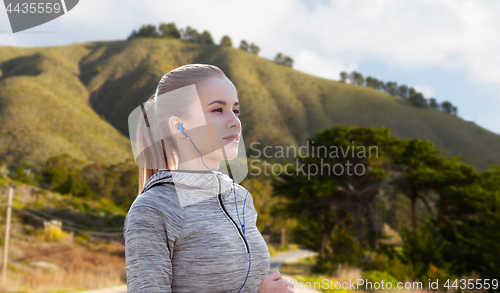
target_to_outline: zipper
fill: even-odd
[[[218,197],[219,203],[222,208],[223,211],[226,215],[231,221],[236,228],[239,234],[245,245],[247,253],[249,253],[249,249],[248,244],[245,239],[240,229],[234,220],[232,219],[227,211],[224,206],[221,197],[221,188],[220,181],[219,177],[215,174],[218,180],[219,184],[219,190]]]

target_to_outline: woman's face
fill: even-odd
[[[211,160],[216,162],[217,166],[220,160],[230,160],[236,158],[238,154],[239,139],[242,131],[241,124],[239,117],[239,105],[236,88],[230,80],[225,77],[216,77],[206,80],[202,86],[197,87],[200,103],[197,103],[196,110],[192,111],[193,115],[184,124],[187,133],[196,147],[203,155],[203,161]],[[194,135],[190,135],[189,129],[194,129]],[[200,125],[207,125],[202,127],[195,127]],[[227,138],[231,136],[236,136],[236,138]],[[203,116],[200,113],[200,104]]]

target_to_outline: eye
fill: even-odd
[[[219,108],[212,110],[212,112],[222,112],[223,109],[222,108]],[[238,115],[240,114],[240,110],[238,109],[234,109],[236,110],[232,111]]]

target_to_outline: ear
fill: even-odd
[[[169,119],[169,123],[168,121],[170,132],[171,132],[173,137],[182,138],[186,138],[184,134],[176,128],[181,123],[182,123],[180,119],[178,118],[179,117],[173,116]]]

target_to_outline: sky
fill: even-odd
[[[340,71],[350,72],[355,70],[366,76],[371,76],[383,81],[392,81],[414,87],[427,98],[434,97],[438,102],[449,101],[458,108],[458,116],[500,135],[500,17],[500,1],[492,0],[416,0],[410,1],[396,0],[340,0],[336,1],[288,0],[261,1],[207,0],[185,0],[181,1],[161,0],[82,0],[71,11],[52,21],[18,33],[12,33],[6,10],[0,9],[0,46],[8,45],[26,47],[56,46],[88,41],[123,40],[142,25],[175,22],[178,28],[192,27],[200,31],[209,30],[217,44],[223,35],[230,35],[236,48],[242,39],[257,44],[260,48],[259,56],[272,59],[280,52],[293,58],[293,69],[328,79],[338,80]]]

